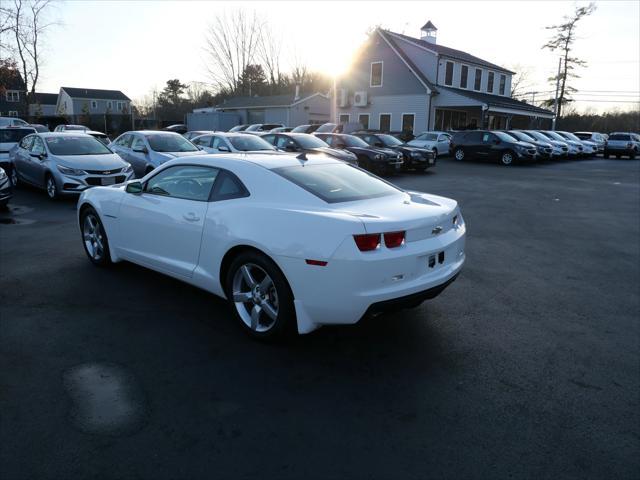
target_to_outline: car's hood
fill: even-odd
[[[415,140],[415,139],[408,142],[407,143],[408,146],[413,147],[431,147],[435,146],[438,142],[435,140]]]
[[[515,142],[517,145],[525,148],[535,148],[535,146],[533,143],[522,141],[519,141]]]
[[[94,170],[107,170],[123,168],[125,166],[125,162],[116,154],[106,154],[102,155],[58,155],[52,156],[55,158],[64,166],[71,168]]]
[[[207,153],[201,150],[195,150],[197,151],[177,152],[155,152],[157,155],[165,157],[169,159],[188,156],[199,155],[205,154]]]
[[[431,237],[445,232],[453,227],[453,216],[458,213],[457,202],[451,199],[423,193],[407,191],[396,195],[339,204],[334,204],[332,208],[360,219],[363,223],[367,232],[406,231],[408,240]],[[439,231],[434,233],[435,227],[442,227]]]
[[[354,155],[350,152],[342,150],[329,147],[320,147],[318,148],[310,149],[310,151],[326,154],[340,159],[347,159],[352,160]]]

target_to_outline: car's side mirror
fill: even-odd
[[[125,190],[127,193],[136,194],[140,194],[143,190],[143,186],[141,182],[139,181],[135,181],[128,183]]]
[[[148,153],[148,149],[144,146],[142,147],[137,147],[132,149],[133,151],[134,152],[147,154]]]
[[[285,146],[285,151],[290,152],[294,152],[298,151],[298,148],[294,145],[293,145],[290,144]]]
[[[47,156],[46,152],[42,152],[44,153],[30,153],[30,156],[36,158],[40,159],[38,160],[43,160]]]
[[[230,148],[224,145],[221,145],[217,147],[219,151],[224,152],[230,152]]]
[[[501,140],[500,139],[496,139],[492,142],[497,145],[501,143]]]
[[[337,143],[335,147],[335,148],[340,149],[344,149],[346,148],[346,144],[344,143]]]

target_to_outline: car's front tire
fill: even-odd
[[[508,151],[503,152],[500,158],[500,163],[505,166],[509,166],[513,164],[515,157],[515,153],[510,150],[506,150]]]
[[[275,263],[268,257],[256,251],[244,251],[234,258],[230,265],[225,278],[225,289],[228,301],[237,319],[245,331],[255,338],[266,341],[280,340],[289,334],[295,327],[296,319],[292,292],[284,275]]]
[[[465,152],[463,148],[456,148],[454,151],[454,156],[455,160],[460,161],[464,161],[466,156]]]
[[[18,177],[17,170],[14,165],[14,167],[11,170],[10,177],[12,185],[15,187],[18,185]]]
[[[45,178],[45,188],[47,195],[51,200],[55,200],[59,198],[59,194],[57,185],[53,176],[49,172]]]
[[[108,239],[103,225],[96,211],[92,207],[87,207],[81,212],[80,223],[82,239],[85,252],[92,263],[98,266],[106,266],[112,263],[110,256]]]

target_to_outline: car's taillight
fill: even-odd
[[[400,246],[404,243],[405,235],[405,231],[399,231],[397,232],[392,232],[384,233],[384,238],[385,244],[387,248],[396,248]]]
[[[371,251],[376,249],[380,244],[380,234],[362,234],[360,235],[354,235],[354,240],[357,246],[360,251]]]

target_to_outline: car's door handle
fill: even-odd
[[[196,213],[190,212],[188,213],[183,215],[183,218],[188,221],[191,222],[196,222],[200,220],[200,217],[195,214]]]

